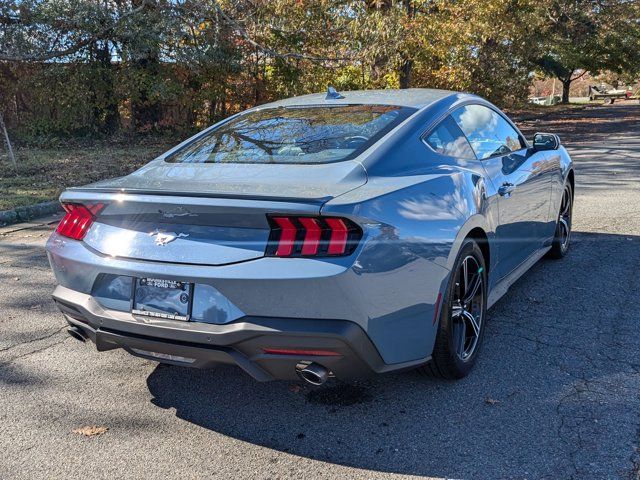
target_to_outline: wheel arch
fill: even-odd
[[[488,236],[482,228],[478,227],[474,227],[471,231],[468,232],[465,238],[470,238],[474,240],[478,245],[483,255],[488,276],[491,271],[491,250]]]
[[[568,173],[567,176],[567,180],[569,183],[571,187],[572,197],[576,196],[575,195],[575,175],[574,170],[575,169],[571,168]]]
[[[496,251],[492,246],[495,236],[495,230],[491,227],[492,221],[479,212],[470,216],[464,224],[459,229],[452,243],[452,247],[446,265],[447,270],[452,270],[456,258],[464,241],[470,238],[475,240],[482,251],[488,274],[492,271],[498,256]]]

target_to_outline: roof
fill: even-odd
[[[323,105],[370,104],[390,105],[420,108],[428,105],[436,101],[454,94],[459,93],[453,91],[433,89],[417,88],[409,89],[390,89],[372,90],[342,91],[338,92],[345,98],[337,99],[326,99],[327,93],[325,92],[293,97],[259,106],[261,107],[297,106],[306,105]]]

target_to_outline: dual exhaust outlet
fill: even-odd
[[[330,371],[325,367],[315,362],[313,363],[301,363],[296,366],[296,372],[301,379],[313,385],[320,386],[326,382],[330,375]]]
[[[325,367],[317,363],[308,363],[304,362],[297,365],[296,367],[296,371],[299,377],[306,382],[316,386],[319,386],[325,383],[328,379],[330,375],[330,371]],[[86,334],[79,328],[71,325],[67,330],[68,334],[75,339],[81,342],[85,342],[87,338]]]
[[[87,337],[85,333],[79,328],[75,326],[70,326],[67,330],[68,334],[73,338],[79,341],[84,343],[87,339]]]

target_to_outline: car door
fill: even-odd
[[[503,278],[517,267],[541,247],[545,227],[548,221],[551,190],[551,177],[546,166],[546,158],[544,152],[536,152],[529,148],[517,130],[498,112],[484,105],[470,104],[453,111],[452,116],[467,138],[477,157],[482,163],[490,181],[487,192],[490,208],[497,210],[498,222],[496,226],[497,251],[498,261],[496,267],[497,278]]]

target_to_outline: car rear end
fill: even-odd
[[[47,244],[48,257],[59,284],[53,296],[77,338],[93,340],[99,350],[122,348],[135,355],[172,364],[207,368],[219,363],[234,363],[258,380],[291,379],[303,371],[320,384],[329,373],[346,379],[420,363],[424,358],[388,365],[367,330],[371,318],[366,290],[360,283],[361,274],[353,268],[370,233],[370,227],[355,215],[321,214],[323,204],[366,183],[366,171],[354,158],[411,113],[406,112],[374,131],[367,143],[345,136],[347,144],[326,143],[326,133],[311,132],[308,141],[287,144],[274,151],[273,145],[265,146],[265,133],[255,134],[255,124],[274,135],[262,119],[254,122],[237,137],[230,134],[205,142],[199,137],[178,152],[178,160],[172,152],[126,177],[64,192],[60,199],[67,213]],[[247,152],[257,155],[255,143],[261,141],[259,154],[282,161],[251,162],[246,160]],[[301,112],[279,112],[280,118],[293,118],[299,123]],[[245,143],[249,131],[252,144],[240,151],[236,145]],[[374,121],[389,111],[387,106],[371,117]],[[307,154],[309,163],[296,158]]]
[[[122,347],[134,354],[171,363],[208,367],[216,363],[236,363],[257,379],[292,378],[298,362],[322,359],[323,365],[346,376],[361,376],[369,363],[377,369],[381,360],[359,325],[345,282],[364,232],[349,219],[319,216],[317,205],[247,201],[174,197],[170,199],[153,195],[77,194],[62,196],[68,212],[46,247],[59,285],[53,297],[78,335],[92,339],[100,350]]]

